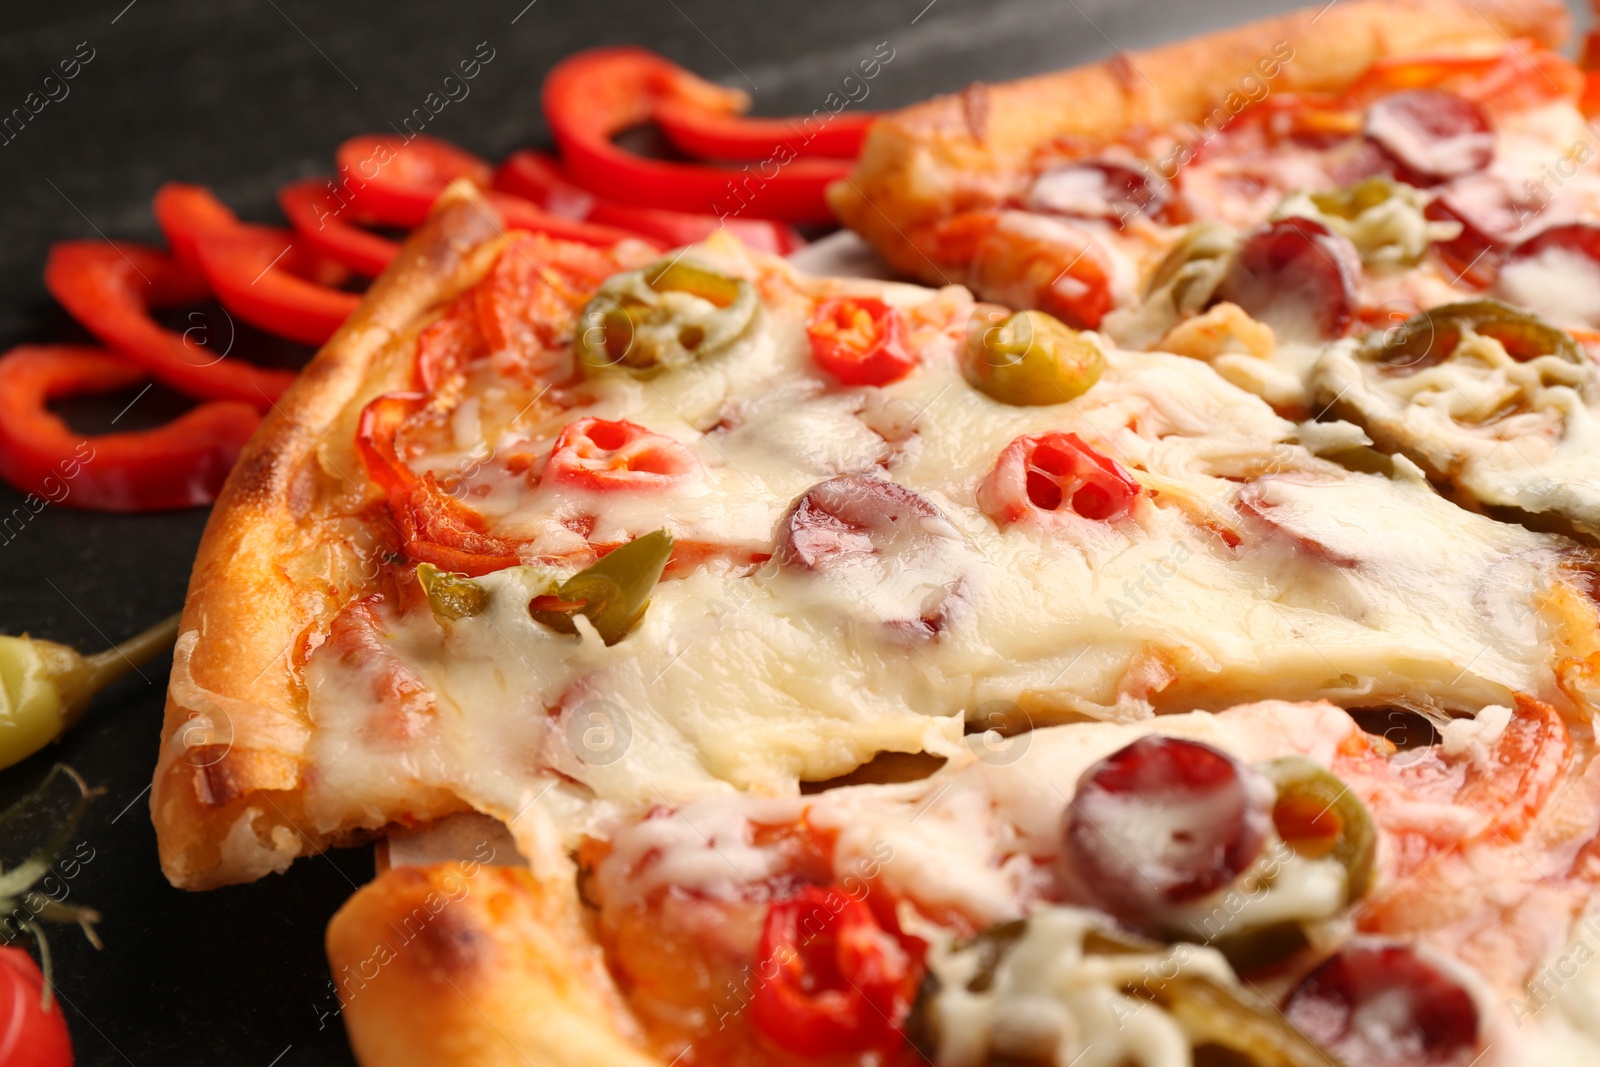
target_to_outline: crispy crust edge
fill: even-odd
[[[640,1048],[633,1023],[608,974],[601,951],[584,924],[572,882],[539,881],[529,869],[446,862],[435,866],[392,868],[358,891],[331,920],[325,941],[348,1035],[359,1062],[397,1067],[588,1067],[648,1067],[658,1062]]]
[[[1568,37],[1572,17],[1560,0],[1344,0],[1134,53],[1120,53],[1090,65],[996,85],[979,84],[887,115],[872,126],[853,174],[828,188],[829,203],[842,222],[865,237],[895,268],[932,285],[957,282],[907,236],[919,226],[957,211],[994,204],[1038,149],[1059,138],[1113,139],[1140,128],[1159,128],[1201,120],[1284,41],[1295,51],[1270,84],[1278,92],[1336,91],[1349,85],[1376,61],[1402,55],[1505,47],[1510,38],[1529,37],[1548,47],[1560,47]]]
[[[306,626],[338,606],[330,594],[337,571],[348,577],[350,560],[336,560],[331,521],[372,492],[362,471],[346,473],[323,453],[322,437],[370,395],[405,385],[382,357],[417,321],[485,273],[502,232],[502,222],[481,197],[465,188],[450,190],[370,289],[358,309],[317,354],[264,420],[224,485],[201,540],[186,597],[150,801],[163,871],[179,888],[200,889],[252,880],[339,841],[306,828],[302,769],[310,733],[295,657]],[[308,578],[304,561],[318,552],[326,559],[327,580]],[[443,797],[423,801],[439,809],[449,804]]]

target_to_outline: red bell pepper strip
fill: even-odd
[[[785,256],[806,243],[791,227],[765,220],[728,218],[720,220],[715,217],[624,204],[594,196],[568,181],[554,158],[533,150],[522,150],[511,155],[494,174],[495,188],[529,200],[550,213],[569,218],[614,226],[656,239],[671,247],[697,243],[724,227],[749,247]]]
[[[326,179],[311,178],[284,186],[279,190],[278,199],[280,207],[305,246],[359,274],[375,278],[400,251],[400,243],[361,228],[340,203],[329,196]]]
[[[742,107],[713,108],[696,101],[668,97],[657,101],[651,116],[674,146],[690,156],[706,160],[736,162],[770,157],[785,147],[797,157],[823,157],[854,160],[859,154],[868,128],[877,117],[875,112],[821,110],[810,115],[790,118],[754,118],[741,115]]]
[[[357,448],[370,477],[386,494],[400,550],[412,561],[431,563],[445,570],[477,576],[520,563],[515,542],[488,534],[484,517],[442,490],[431,471],[420,476],[403,460],[395,437],[405,421],[427,404],[426,394],[405,392],[380,395],[363,408],[357,431]]]
[[[349,277],[345,269],[302,246],[291,231],[243,223],[206,188],[171,181],[157,191],[154,214],[178,257],[196,263],[224,307],[253,325],[283,337],[313,345],[323,344],[358,306],[360,295],[332,287]]]
[[[168,386],[200,399],[239,400],[264,409],[295,379],[291,372],[254,366],[239,359],[226,359],[227,352],[191,338],[159,327],[151,318],[149,309],[170,307],[205,299],[211,294],[202,277],[162,252],[136,245],[96,241],[61,242],[52,248],[43,278],[47,289],[82,326]]]
[[[135,385],[145,377],[141,368],[111,352],[86,345],[20,346],[0,357],[0,475],[15,488],[67,506],[101,511],[136,511],[190,507],[212,503],[261,417],[251,404],[217,400],[199,405],[166,425],[150,430],[93,435],[78,434],[46,407],[49,401],[76,395],[106,392]]]
[[[612,136],[652,119],[661,100],[679,100],[713,111],[739,110],[745,96],[705,81],[647,50],[629,47],[586,50],[557,64],[542,87],[544,112],[571,179],[592,193],[627,203],[724,217],[736,215],[796,222],[832,222],[823,194],[828,184],[846,177],[853,164],[843,160],[795,158],[789,147],[780,145],[772,155],[739,169],[640,158],[613,143]]]
[[[463,178],[487,190],[493,175],[488,162],[439,140],[419,135],[396,146],[393,139],[378,134],[351,138],[336,153],[340,172],[357,174],[361,180],[353,183],[351,200],[368,218],[381,225],[411,228],[420,225],[451,181]],[[509,228],[526,230],[580,243],[607,246],[636,235],[617,228],[594,225],[547,213],[528,200],[501,192],[488,192],[486,199],[497,209]]]

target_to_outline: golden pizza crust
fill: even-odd
[[[1037,151],[1060,139],[1111,140],[1143,127],[1157,129],[1202,120],[1247,77],[1261,78],[1260,63],[1283,58],[1274,51],[1285,42],[1294,52],[1270,80],[1271,92],[1329,92],[1347,87],[1377,60],[1418,53],[1500,51],[1511,38],[1527,37],[1551,48],[1565,43],[1571,14],[1560,0],[1338,0],[1326,5],[1137,53],[1120,53],[1100,63],[997,85],[980,84],[885,116],[872,126],[854,172],[828,190],[829,203],[841,220],[868,240],[895,268],[930,284],[962,283],[908,236],[921,225],[957,212],[993,206],[1009,195]]]
[[[409,385],[408,339],[428,315],[485,274],[501,245],[501,222],[482,199],[465,189],[445,194],[430,220],[413,235],[349,320],[320,351],[265,419],[227,480],[201,541],[184,609],[150,803],[164,872],[174,885],[192,890],[251,880],[337,842],[308,828],[302,805],[302,769],[310,729],[299,671],[306,639],[377,572],[372,559],[382,546],[365,517],[377,497],[352,449],[355,417],[372,396]],[[453,796],[418,796],[413,814],[423,819],[461,807]]]
[[[470,1065],[474,1067],[647,1067],[658,1062],[641,1049],[635,1029],[605,967],[601,951],[583,924],[574,885],[538,881],[528,869],[449,863],[434,866],[393,868],[356,893],[334,917],[327,931],[327,949],[347,1031],[361,1063],[389,1067]]]

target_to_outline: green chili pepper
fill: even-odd
[[[753,323],[761,302],[751,282],[727,276],[679,258],[609,278],[582,312],[575,348],[580,362],[590,372],[618,369],[643,377],[686,366],[729,349]]]
[[[11,842],[23,840],[36,826],[55,824],[43,842],[18,864],[0,872],[0,944],[10,945],[28,938],[38,948],[47,989],[51,980],[50,951],[39,921],[77,923],[93,946],[102,947],[93,925],[101,917],[92,907],[69,905],[33,888],[50,873],[62,849],[71,839],[89,804],[101,791],[90,790],[82,778],[68,766],[56,764],[39,787],[0,814],[0,841]],[[64,818],[57,815],[61,805],[60,788],[64,783],[76,791]]]
[[[672,535],[665,528],[636,539],[613,550],[594,564],[565,580],[547,596],[535,598],[529,612],[535,620],[560,632],[570,634],[578,632],[573,617],[581,614],[590,621],[608,646],[616,644],[638,624],[648,606],[651,594],[671,556],[673,545]]]
[[[1228,226],[1213,222],[1203,222],[1192,227],[1159,265],[1146,286],[1146,302],[1164,290],[1170,298],[1173,311],[1180,315],[1197,312],[1207,305],[1230,268],[1239,243],[1238,236]]]
[[[1318,209],[1325,214],[1352,221],[1369,209],[1378,206],[1393,197],[1400,194],[1400,186],[1392,179],[1383,175],[1373,175],[1345,188],[1309,192],[1309,197]]]
[[[1097,345],[1049,315],[1038,311],[1023,311],[997,321],[978,315],[969,324],[964,374],[969,383],[993,399],[1016,407],[1058,404],[1077,398],[1094,385],[1105,369],[1105,356]]]
[[[1362,345],[1361,358],[1376,362],[1395,373],[1408,374],[1443,363],[1453,356],[1466,330],[1499,341],[1513,358],[1525,361],[1544,355],[1554,355],[1573,363],[1585,362],[1576,342],[1569,334],[1533,315],[1497,300],[1482,299],[1440,306],[1412,317],[1396,329],[1369,334]]]
[[[1243,990],[1222,985],[1209,977],[1181,973],[1169,981],[1140,983],[1129,991],[1142,994],[1167,1011],[1184,1030],[1196,1050],[1195,1063],[1232,1063],[1257,1067],[1331,1067],[1332,1059],[1290,1023],[1274,1005]]]
[[[1285,842],[1298,853],[1315,857],[1327,855],[1337,860],[1347,871],[1347,900],[1352,903],[1366,894],[1371,887],[1376,849],[1376,832],[1369,813],[1347,784],[1320,765],[1302,756],[1288,756],[1258,764],[1258,768],[1277,788],[1278,793],[1273,812],[1274,823]]]
[[[462,574],[442,571],[427,562],[417,567],[417,576],[425,592],[435,618],[441,622],[452,621],[479,614],[488,606],[489,594],[483,586]]]
[[[179,617],[175,615],[111,649],[86,657],[68,646],[41,639],[0,635],[0,768],[11,766],[42,748],[81,718],[93,694],[124,674],[170,649],[176,637]]]

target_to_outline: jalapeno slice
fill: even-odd
[[[417,577],[426,595],[435,618],[441,621],[452,621],[480,614],[488,604],[489,593],[482,585],[463,574],[442,571],[427,562],[417,567]]]
[[[1453,357],[1466,331],[1497,340],[1515,360],[1525,361],[1549,354],[1574,363],[1583,363],[1583,356],[1571,335],[1535,316],[1503,302],[1488,298],[1445,305],[1415,315],[1393,331],[1369,334],[1362,347],[1360,357],[1380,365],[1387,373],[1406,375],[1440,364]]]
[[[1163,290],[1169,295],[1174,310],[1181,315],[1202,310],[1206,306],[1229,271],[1239,243],[1237,235],[1227,226],[1212,221],[1194,225],[1158,266],[1147,285],[1145,296],[1147,302]]]
[[[577,634],[574,617],[581,614],[588,619],[608,646],[616,644],[638,624],[648,606],[651,594],[671,556],[673,545],[672,535],[664,528],[636,539],[613,550],[594,564],[560,583],[548,595],[534,598],[529,607],[531,616],[538,622],[562,633]]]
[[[580,364],[590,372],[618,369],[643,378],[687,366],[727,350],[748,330],[759,309],[759,298],[752,284],[679,258],[659,262],[642,269],[613,276],[603,284],[581,314],[575,348]]]
[[[1017,312],[1008,316],[998,308],[991,312],[975,314],[969,323],[963,373],[970,384],[997,401],[1016,406],[1036,406],[1062,403],[1079,397],[1097,382],[1105,368],[1105,358],[1099,346],[1049,315],[1038,311]]]
[[[1354,220],[1367,210],[1380,205],[1399,193],[1400,186],[1393,179],[1383,175],[1373,175],[1345,188],[1315,191],[1308,194],[1317,209],[1325,214],[1348,220]]]
[[[1299,854],[1313,858],[1333,857],[1345,868],[1347,875],[1347,901],[1352,902],[1364,896],[1371,887],[1376,847],[1376,833],[1369,813],[1347,784],[1321,765],[1301,756],[1287,756],[1261,763],[1257,767],[1278,789],[1273,811],[1273,821],[1280,837]]]

